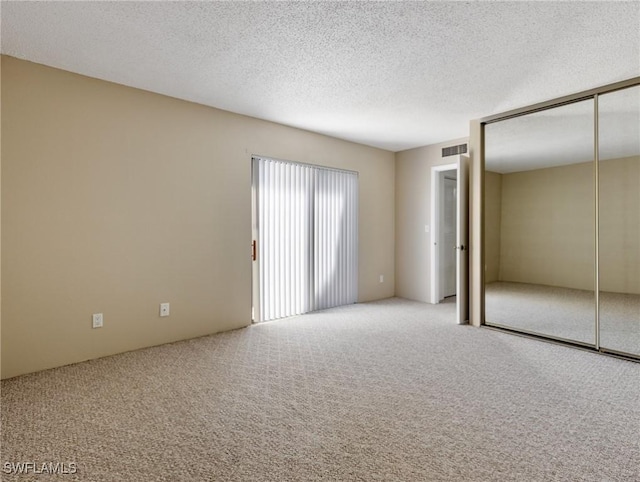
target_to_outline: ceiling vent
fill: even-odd
[[[467,145],[466,143],[458,145],[454,146],[448,147],[442,149],[442,157],[446,157],[456,155],[463,154],[467,153]]]

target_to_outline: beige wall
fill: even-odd
[[[1,188],[2,182],[1,178],[2,166],[2,148],[1,150],[2,142],[1,116],[2,108],[2,62],[0,62],[0,220],[1,220],[2,205],[1,204],[2,193]],[[1,364],[2,356],[2,312],[1,308],[2,304],[1,267],[1,262],[2,256],[0,255],[0,375],[2,372],[2,362]],[[1,225],[0,221],[0,252],[1,254]]]
[[[487,283],[499,280],[500,264],[500,251],[502,199],[502,175],[494,172],[486,171],[485,174],[485,258],[485,279]]]
[[[485,219],[487,282],[498,280],[493,275],[495,250],[493,228],[495,224],[495,177],[499,175],[502,179],[501,223],[499,280],[523,282],[590,290],[594,288],[594,183],[593,162],[500,175],[485,173],[486,204]],[[640,157],[601,161],[600,166],[600,281],[602,290],[627,293],[640,293]]]
[[[396,185],[395,189],[396,231],[396,296],[430,303],[430,233],[425,232],[425,225],[431,225],[430,212],[431,168],[437,165],[444,165],[454,162],[452,157],[441,158],[442,148],[467,142],[465,138],[396,153]]]
[[[599,179],[600,193],[599,206],[600,210],[599,223],[599,248],[600,258],[599,269],[601,290],[611,292],[640,294],[640,156],[605,161],[600,163]]]
[[[573,165],[506,174],[502,175],[502,206],[500,260],[500,280],[520,282],[585,289],[594,289],[594,221],[593,164],[575,164]]]
[[[359,171],[359,301],[365,301],[394,296],[394,153],[387,152],[10,58],[2,57],[2,378],[134,349],[246,326],[251,322],[251,266],[250,157],[256,154]],[[91,330],[91,313],[104,312],[105,327]],[[171,317],[158,317],[159,302],[171,302]]]
[[[470,121],[469,127],[469,155],[470,159],[469,190],[470,205],[469,214],[470,219],[469,234],[469,243],[470,247],[469,254],[469,323],[473,326],[479,327],[484,321],[484,288],[483,284],[485,268],[483,258],[484,220],[484,148],[482,132],[482,125],[478,119]]]

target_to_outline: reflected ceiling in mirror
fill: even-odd
[[[640,155],[640,86],[635,86],[599,96],[598,108],[599,114],[599,157],[601,161],[628,157]]]
[[[492,123],[485,125],[485,166],[486,170],[503,174],[587,162],[594,159],[593,139],[594,125],[594,113],[593,100],[586,100]]]

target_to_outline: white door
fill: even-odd
[[[469,187],[469,158],[465,156],[458,156],[457,181],[457,238],[456,242],[457,260],[456,288],[457,300],[457,323],[462,324],[468,323],[469,318],[469,306],[468,302],[469,286],[468,272],[469,254],[468,231],[469,209],[468,193]]]

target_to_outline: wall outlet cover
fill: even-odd
[[[92,328],[99,328],[103,327],[103,314],[101,313],[97,313],[92,315]]]

